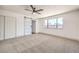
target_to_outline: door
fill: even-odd
[[[12,38],[14,38],[16,34],[15,27],[16,29],[15,25],[16,21],[15,23],[15,17],[11,17],[7,16],[5,18],[5,39]]]
[[[36,21],[34,20],[32,20],[32,32],[33,34],[36,33]]]
[[[4,16],[1,16],[0,14],[0,40],[3,40],[4,38]]]
[[[32,21],[33,20],[26,18],[24,20],[24,35],[28,35],[32,34]]]

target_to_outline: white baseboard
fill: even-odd
[[[79,39],[76,39],[67,37],[56,35],[45,33],[39,32],[39,34],[50,35],[48,36],[53,36],[66,39],[77,41],[79,41]]]

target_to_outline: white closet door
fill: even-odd
[[[24,33],[25,35],[29,35],[32,34],[32,20],[26,18],[24,21]]]
[[[5,39],[12,38],[14,38],[16,33],[15,28],[16,28],[15,25],[15,20],[17,20],[13,17],[5,17]]]
[[[0,16],[0,40],[3,40],[4,38],[4,16]]]
[[[16,35],[17,37],[22,36],[24,36],[24,17],[23,16],[19,16],[15,19],[17,19],[16,24],[17,25],[16,30]]]

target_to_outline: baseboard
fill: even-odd
[[[37,34],[34,32],[32,32],[32,34]]]
[[[32,32],[32,34],[39,34],[39,32]]]
[[[12,39],[15,39],[16,37],[16,39],[24,36],[25,35],[21,36],[18,36],[14,37],[1,40],[0,41]]]
[[[42,34],[52,36],[61,38],[66,39],[77,41],[79,41],[79,39],[75,39],[66,37],[56,35],[45,33],[39,32],[39,34]]]

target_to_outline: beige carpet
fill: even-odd
[[[72,53],[75,52],[79,52],[79,42],[77,41],[70,40],[57,37],[45,35],[43,34],[32,34],[34,35],[30,35],[22,37],[11,39],[0,41],[0,52],[3,53],[8,53],[6,52],[11,53],[70,53],[68,52]]]

